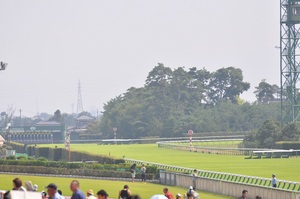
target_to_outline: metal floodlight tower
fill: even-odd
[[[280,0],[280,62],[281,82],[280,80],[281,88],[281,124],[286,124],[292,122],[299,122],[300,100],[300,94],[299,90],[300,86],[299,78],[300,70],[300,48],[299,44],[300,34],[300,0]]]

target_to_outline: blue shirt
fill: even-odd
[[[276,185],[276,181],[277,181],[275,177],[274,177],[271,182],[273,184],[271,185]]]
[[[78,190],[74,193],[73,194],[71,198],[72,199],[85,199],[85,196],[81,190]]]

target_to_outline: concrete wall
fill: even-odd
[[[200,199],[201,197],[201,191],[205,191],[219,194],[223,195],[232,196],[237,198],[241,196],[241,192],[245,189],[248,190],[248,195],[249,199],[254,199],[258,195],[265,199],[300,199],[300,192],[291,191],[273,188],[246,184],[236,183],[198,177],[196,179],[196,191],[200,193]],[[162,184],[175,186],[186,187],[188,190],[188,187],[193,185],[193,180],[192,176],[183,174],[160,171],[160,183]]]

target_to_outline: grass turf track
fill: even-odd
[[[101,154],[114,156],[119,158],[123,157],[147,161],[180,166],[205,170],[224,172],[271,178],[271,174],[275,173],[278,179],[294,181],[300,182],[300,157],[296,158],[296,157],[285,159],[244,159],[246,156],[228,155],[204,154],[185,151],[178,151],[170,149],[157,148],[157,144],[144,144],[122,145],[108,145],[86,144],[71,144],[71,150],[85,151],[96,154]],[[50,146],[54,147],[55,145],[38,145],[41,146]],[[57,145],[59,147],[63,147],[62,143],[61,145]]]

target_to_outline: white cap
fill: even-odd
[[[193,186],[191,186],[190,185],[189,190],[193,190]]]
[[[39,190],[38,189],[38,185],[36,184],[34,184],[33,189],[35,191]]]

